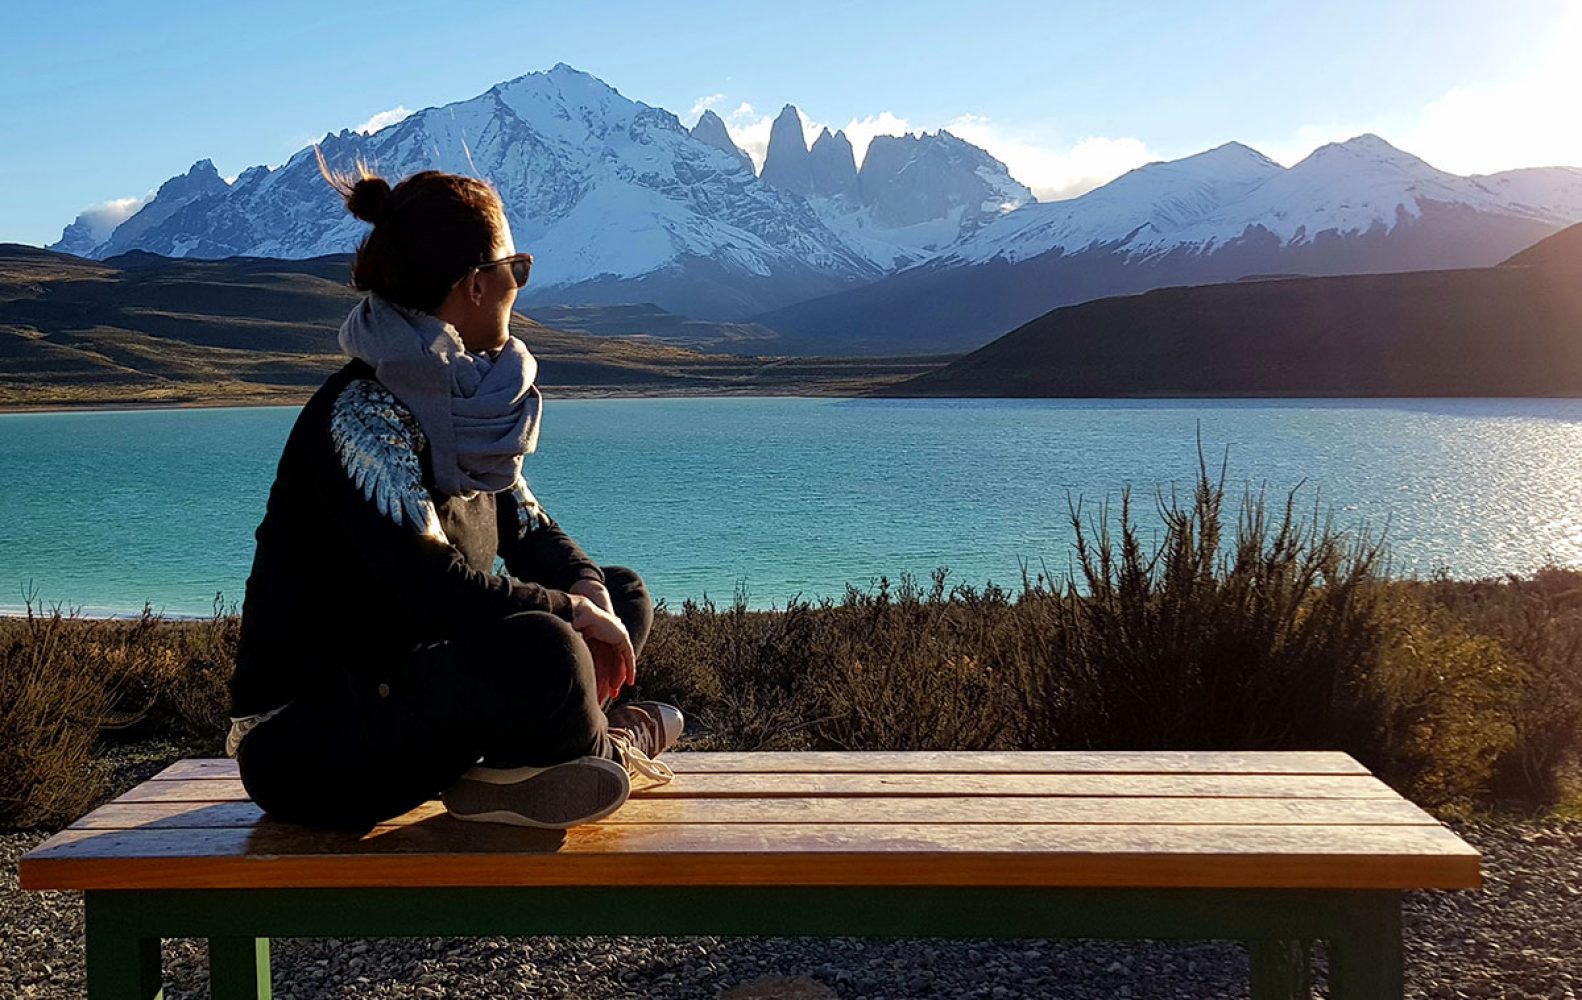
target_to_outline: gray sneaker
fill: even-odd
[[[594,756],[588,756],[546,767],[499,768],[476,766],[464,773],[456,782],[439,793],[448,813],[459,819],[557,830],[595,821],[611,814],[625,802],[631,792],[630,771],[615,760]]]
[[[609,728],[627,731],[649,758],[656,757],[676,743],[682,734],[685,722],[683,713],[675,706],[655,701],[633,701],[614,707],[607,714]]]

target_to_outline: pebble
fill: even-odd
[[[513,996],[541,1000],[852,1000],[920,1000],[1070,998],[1215,998],[1247,995],[1247,958],[1241,946],[1227,942],[900,940],[734,938],[712,937],[279,939],[272,942],[275,996],[337,1000]],[[1404,908],[1408,997],[1447,1000],[1481,997],[1579,1000],[1582,989],[1582,821],[1448,824],[1484,854],[1485,886],[1479,890],[1407,893]],[[16,886],[16,861],[45,835],[0,833],[0,982],[29,1000],[61,1000],[83,996],[82,904],[79,892],[22,892]],[[164,947],[166,1000],[207,998],[207,952],[203,941],[169,940]]]

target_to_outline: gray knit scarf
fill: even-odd
[[[432,315],[400,306],[371,291],[351,312],[338,333],[342,351],[373,366],[379,382],[412,411],[429,442],[436,490],[470,500],[480,492],[498,492],[511,487],[520,473],[523,455],[536,449],[543,398],[536,387],[537,362],[523,341],[512,334],[495,357],[467,351],[456,328]]]

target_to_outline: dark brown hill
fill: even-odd
[[[1582,227],[1571,227],[1493,268],[1268,280],[1170,288],[1056,309],[944,367],[876,393],[903,396],[1508,396],[1582,395]]]
[[[300,402],[344,361],[335,335],[359,294],[348,286],[349,255],[293,260],[237,257],[219,260],[172,259],[137,251],[98,262],[29,246],[0,243],[0,406]],[[547,387],[638,392],[854,392],[938,366],[941,359],[795,359],[709,354],[648,337],[599,336],[550,328],[518,314],[512,325],[541,361],[540,382]]]
[[[1582,277],[1582,223],[1557,232],[1509,258],[1502,266],[1553,266],[1572,269],[1575,275]]]

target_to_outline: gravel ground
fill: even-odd
[[[509,996],[587,1000],[622,997],[746,1000],[828,1000],[832,998],[1221,998],[1247,995],[1246,953],[1236,944],[1208,943],[795,939],[618,938],[411,939],[277,939],[272,942],[276,998],[408,998]],[[1408,893],[1405,909],[1409,997],[1577,998],[1582,991],[1582,822],[1508,822],[1495,825],[1450,824],[1485,855],[1483,890]],[[15,863],[43,834],[0,834],[0,986],[26,998],[79,997],[83,991],[82,905],[80,893],[18,891]],[[206,996],[207,953],[202,940],[166,941],[165,976],[168,999]]]

